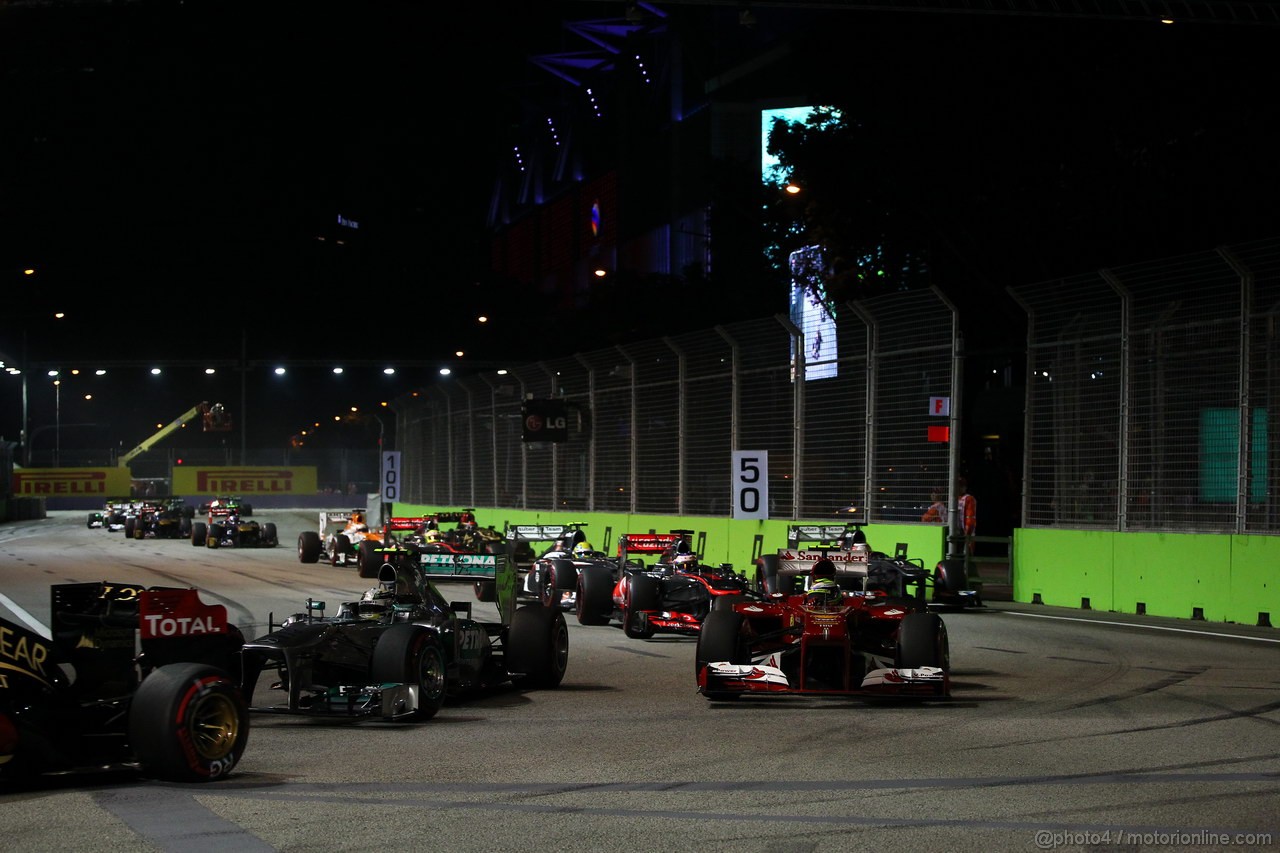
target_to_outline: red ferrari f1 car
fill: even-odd
[[[695,655],[698,691],[711,700],[727,700],[750,694],[774,696],[786,694],[933,699],[950,698],[949,646],[945,625],[939,616],[928,611],[929,572],[904,559],[870,559],[865,543],[846,549],[782,549],[769,564],[769,591],[723,599],[704,620]],[[840,594],[832,596],[809,591],[807,580],[815,563],[824,558],[833,562]]]

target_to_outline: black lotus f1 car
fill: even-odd
[[[202,604],[196,590],[102,582],[61,584],[51,587],[52,639],[0,618],[0,780],[13,781],[48,773],[132,768],[149,777],[178,782],[206,782],[227,777],[238,764],[247,745],[250,725],[247,707],[239,689],[239,654],[244,636],[227,620],[224,606]]]
[[[515,607],[514,569],[504,555],[450,553],[383,547],[379,583],[358,601],[343,602],[332,616],[325,616],[326,603],[308,599],[305,611],[290,617],[278,628],[245,644],[243,654],[243,687],[253,712],[334,717],[426,720],[436,715],[446,700],[505,685],[521,688],[556,688],[562,681],[568,661],[568,630],[562,613],[537,603]],[[435,583],[476,583],[482,579],[495,583],[500,620],[487,622],[472,618],[472,602],[448,602],[436,588]],[[255,700],[266,692],[273,692],[280,701]]]

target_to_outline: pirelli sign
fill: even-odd
[[[315,466],[282,467],[256,466],[230,467],[212,467],[185,466],[173,468],[172,489],[174,494],[234,494],[244,496],[287,495],[315,494],[317,490],[317,475]]]
[[[12,482],[13,494],[17,497],[103,497],[130,494],[131,476],[129,468],[60,468],[22,469],[14,472]]]
[[[173,468],[171,493],[182,495],[234,494],[247,496],[316,494],[317,490],[317,475],[315,466],[281,467],[192,467]],[[105,467],[101,468],[49,468],[16,470],[11,481],[14,497],[36,498],[73,497],[107,497],[131,494],[132,478],[129,468]]]

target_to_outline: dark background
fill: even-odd
[[[132,369],[150,360],[289,361],[298,383],[266,390],[252,408],[269,418],[261,444],[285,443],[301,424],[431,382],[457,348],[486,364],[581,347],[582,321],[514,284],[487,275],[492,189],[510,170],[510,146],[529,130],[530,106],[576,95],[530,58],[587,47],[564,23],[622,16],[623,2],[323,2],[0,2],[0,258],[4,261],[0,354],[41,363],[108,358],[118,363],[93,412],[62,411],[63,424],[93,421],[95,430],[64,430],[64,440],[131,446],[196,401],[219,393],[234,410],[240,382],[205,389],[184,377],[162,385]],[[900,12],[778,3],[752,6],[754,24],[741,26],[735,4],[659,3],[685,45],[683,73],[702,84],[754,67],[737,85],[740,99],[840,101],[868,127],[866,146],[848,155],[850,167],[882,178],[875,192],[849,192],[848,204],[892,209],[891,228],[929,248],[936,268],[963,312],[989,320],[971,335],[970,347],[1020,348],[1020,328],[1004,296],[1005,287],[1273,235],[1277,232],[1276,27],[1270,22],[1176,23],[1028,14],[1036,4],[1011,4],[1014,15]],[[700,326],[784,311],[787,294],[765,279],[705,282],[672,310],[627,312],[653,318],[652,336],[664,333],[673,312]],[[33,426],[52,422],[54,400],[46,378],[30,376]],[[17,382],[0,375],[4,438],[17,435]],[[625,149],[616,126],[593,130],[597,164]],[[332,359],[368,360],[368,373],[336,379],[319,365]],[[412,361],[392,380],[372,372],[378,359]],[[754,244],[719,247],[723,256],[759,252]],[[637,289],[621,307],[644,305],[654,294]],[[55,308],[69,313],[55,324],[43,318]],[[338,225],[340,215],[360,222],[358,231]],[[60,406],[80,398],[68,383]],[[609,324],[583,310],[598,332]]]

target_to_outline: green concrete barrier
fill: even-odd
[[[1280,537],[1266,536],[1032,529],[1016,529],[1014,547],[1017,557],[1013,581],[1014,601],[1102,611],[1268,626],[1280,607]]]
[[[701,556],[709,564],[730,563],[737,572],[750,575],[757,553],[774,553],[785,545],[788,528],[798,524],[842,524],[843,519],[767,520],[737,520],[720,517],[680,516],[610,513],[526,511],[501,508],[475,508],[478,524],[502,530],[505,525],[586,522],[586,539],[598,549],[615,553],[619,535],[652,531],[663,533],[679,529],[687,529],[706,536]],[[919,558],[929,570],[944,556],[944,541],[937,525],[884,524],[865,525],[864,530],[871,548],[893,555],[898,543],[905,543],[909,557]],[[458,510],[458,506],[439,506],[396,503],[391,514],[401,517]]]

